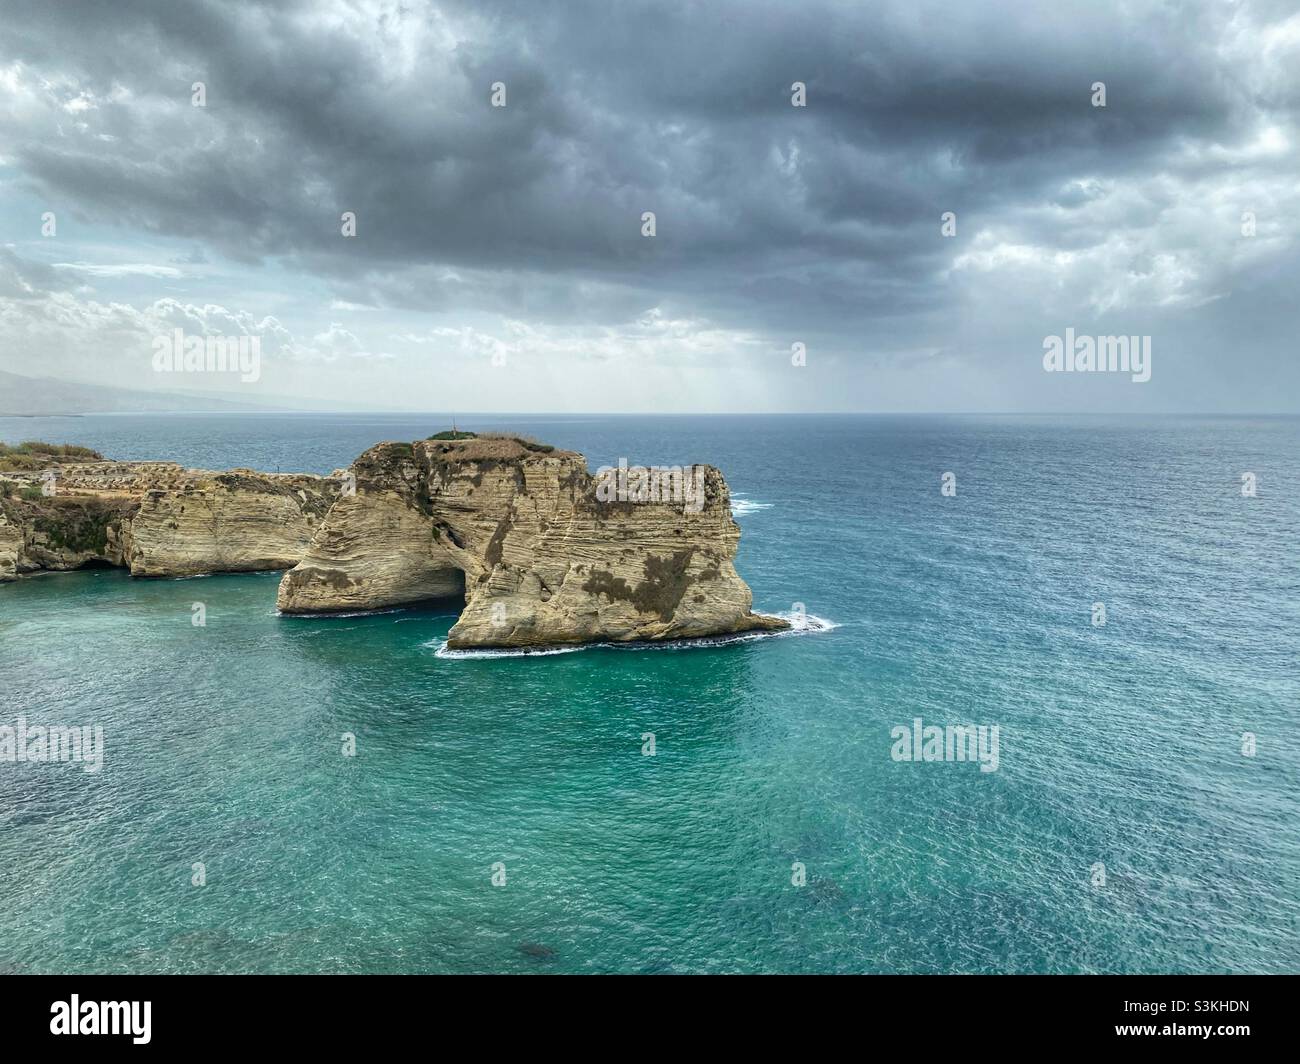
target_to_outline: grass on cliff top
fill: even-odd
[[[530,436],[517,433],[495,432],[479,433],[479,438],[487,440],[496,440],[511,441],[520,445],[530,451],[541,453],[552,453],[556,447],[541,442]]]
[[[102,460],[102,455],[89,448],[68,444],[53,444],[40,441],[24,441],[15,446],[0,442],[0,470],[11,470],[15,471],[41,469],[53,461],[64,459],[91,460]]]
[[[526,450],[534,451],[538,454],[549,454],[556,449],[549,444],[543,444],[532,437],[515,432],[466,432],[461,428],[459,432],[449,431],[435,433],[428,439],[441,441],[450,440],[470,440],[503,441],[518,444]]]

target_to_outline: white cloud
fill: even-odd
[[[151,264],[95,264],[80,262],[74,263],[54,263],[52,268],[70,271],[98,278],[118,278],[138,276],[158,278],[178,278],[184,275],[175,267]]]
[[[723,362],[742,361],[757,351],[772,351],[774,342],[750,331],[724,328],[703,319],[667,316],[658,306],[647,311],[633,321],[614,326],[591,326],[552,324],[506,319],[493,331],[472,326],[440,326],[422,334],[404,334],[394,338],[406,343],[464,354],[538,360],[575,364],[609,362],[638,366],[651,362],[667,365],[684,364],[716,366]]]

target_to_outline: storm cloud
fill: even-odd
[[[1,315],[6,370],[87,376],[118,359],[134,369],[151,322],[184,314],[273,325],[292,386],[353,395],[374,406],[418,366],[462,407],[528,409],[556,405],[559,382],[612,365],[658,373],[643,395],[612,403],[578,392],[594,408],[1003,409],[1296,409],[1295,304],[1300,19],[1282,4],[752,3],[417,3],[4,2],[0,50]],[[1066,329],[1153,335],[1156,371],[1146,387],[1043,377],[1042,337]],[[696,389],[689,403],[670,403],[674,372]],[[61,218],[56,239],[39,235],[44,210]],[[137,317],[139,337],[97,328]],[[808,366],[789,365],[794,341],[808,345]],[[340,235],[342,212],[355,212],[357,236]],[[806,84],[806,107],[791,106],[793,83]],[[491,106],[493,84],[505,85],[506,107]],[[656,215],[655,236],[641,235],[644,211]],[[205,107],[192,106],[193,83],[204,83]],[[940,231],[944,212],[955,214],[955,236]],[[490,375],[492,353],[512,372]]]

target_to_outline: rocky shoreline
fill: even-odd
[[[786,621],[751,612],[752,594],[732,565],[741,532],[732,518],[727,484],[718,469],[698,466],[703,499],[604,502],[583,455],[512,436],[456,436],[377,445],[329,477],[238,469],[221,472],[187,469],[169,462],[115,462],[82,448],[6,449],[0,456],[0,582],[43,570],[64,571],[99,565],[126,568],[137,577],[172,577],[284,569],[276,604],[286,614],[317,614],[379,609],[463,594],[465,606],[448,639],[450,648],[517,648],[614,641],[660,641],[786,628]]]

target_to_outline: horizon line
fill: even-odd
[[[961,411],[929,410],[698,411],[692,412],[645,411],[455,411],[454,416],[459,418],[512,417],[823,417],[847,416],[904,417],[914,416],[951,417],[1210,417],[1300,417],[1300,410],[1246,411],[1146,411],[972,410]],[[33,418],[129,417],[155,416],[159,417],[316,416],[344,416],[371,415],[417,417],[452,417],[452,411],[383,409],[311,410],[293,408],[243,410],[138,410],[18,413],[0,413],[0,418],[24,419]]]

